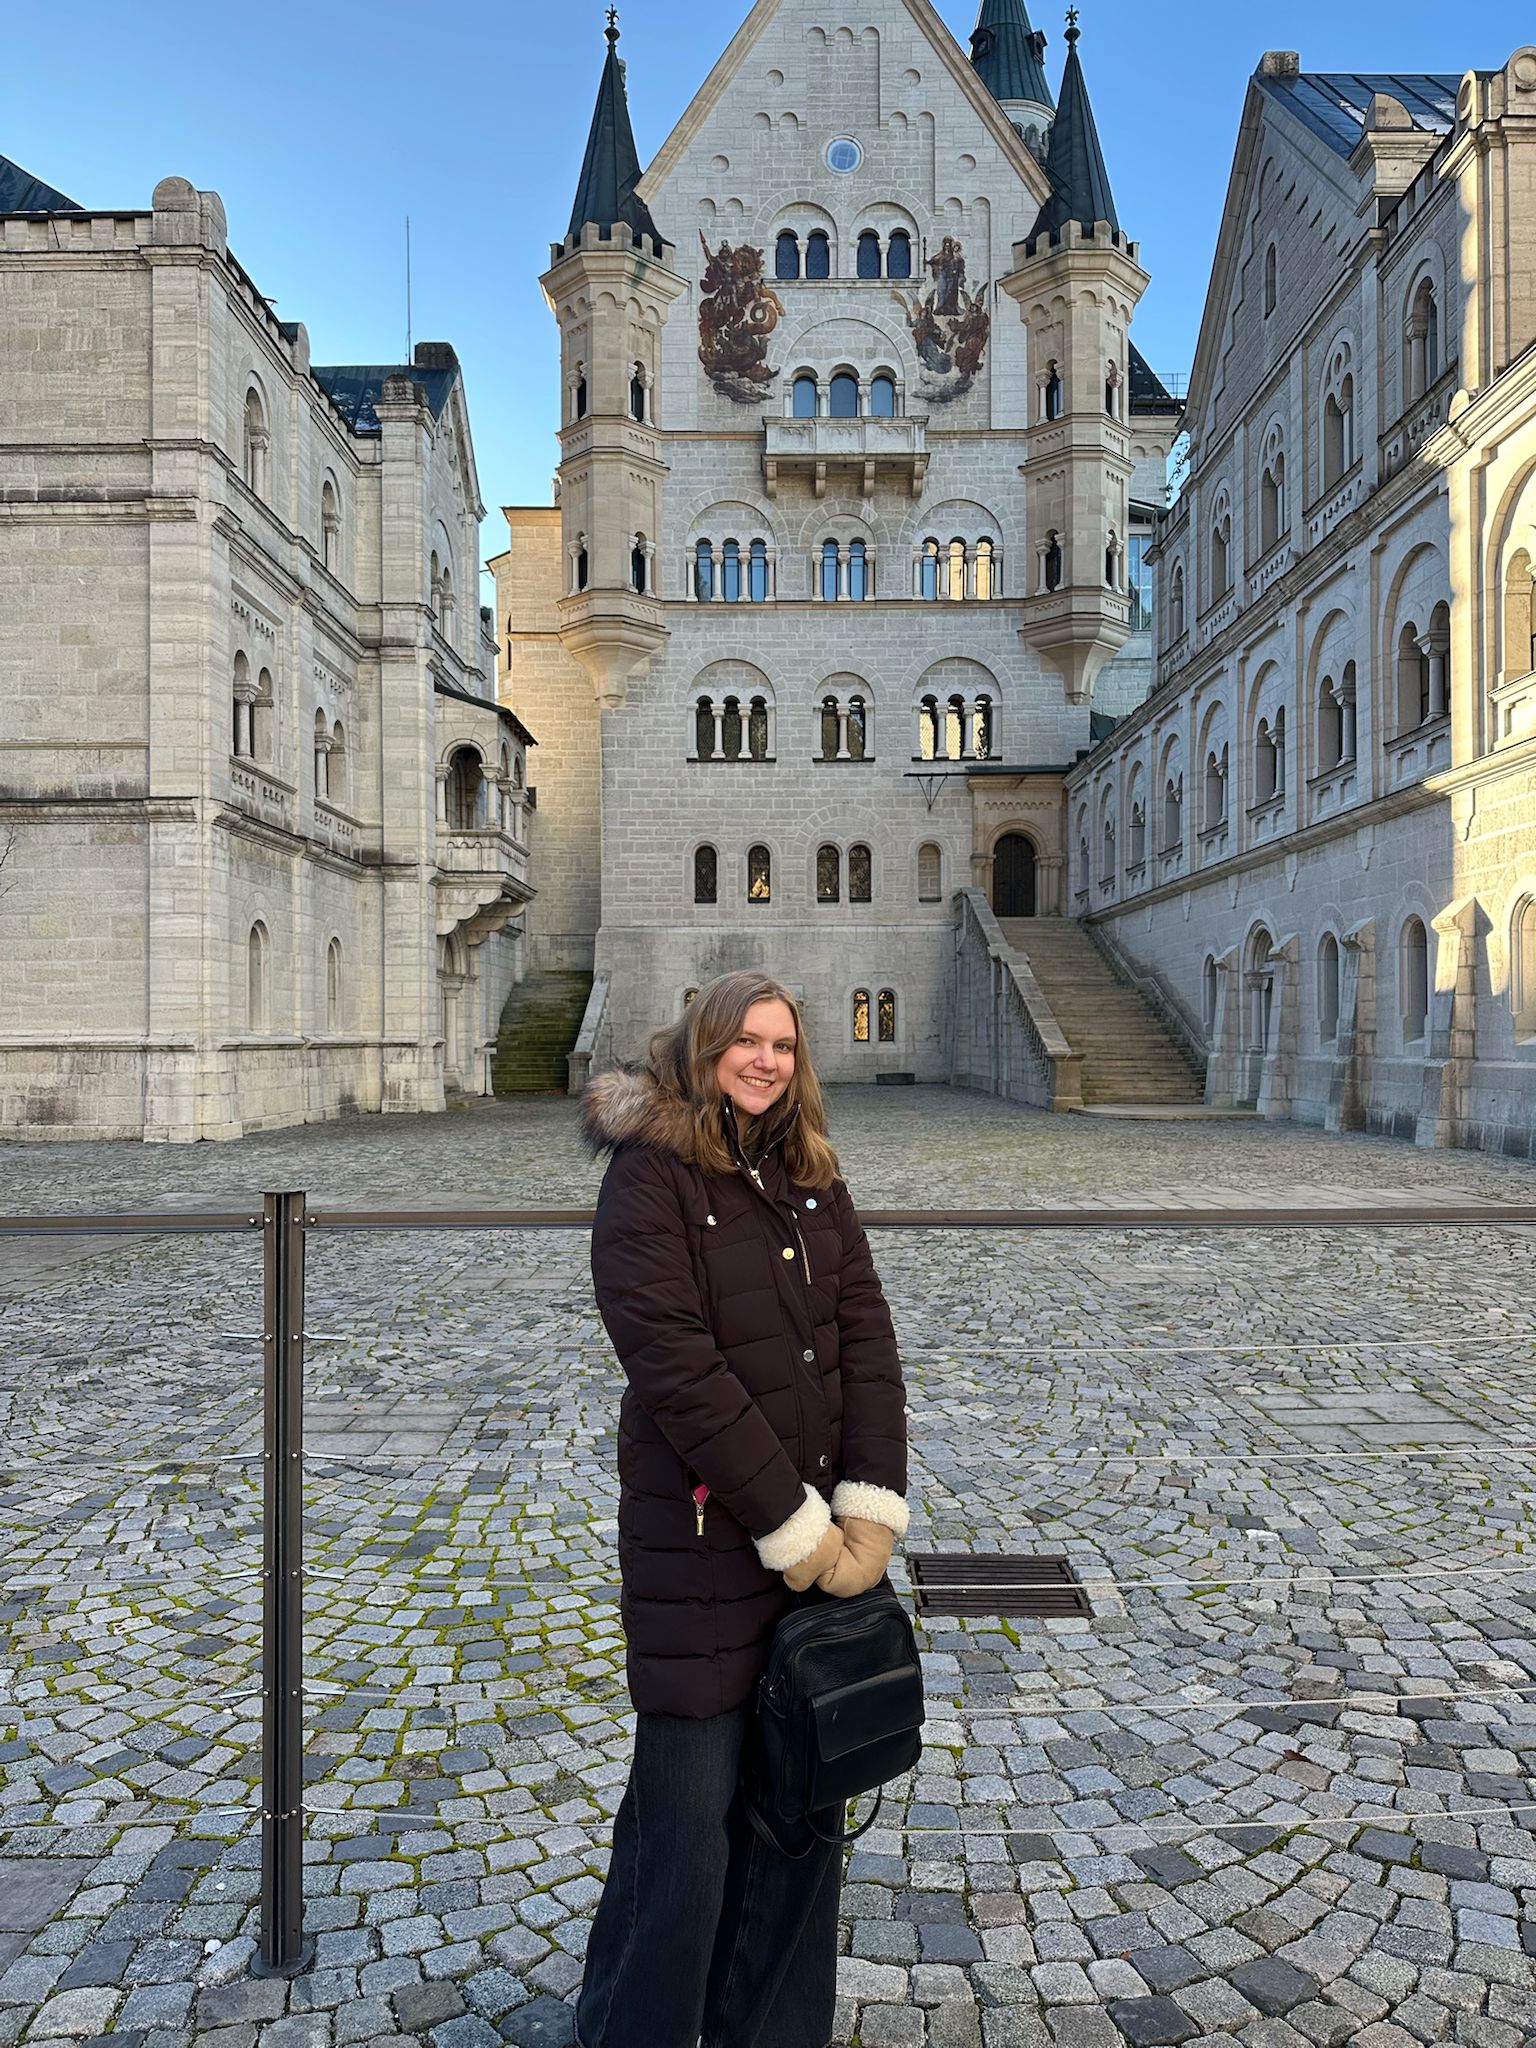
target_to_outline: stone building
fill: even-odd
[[[7,969],[0,986],[0,1123],[9,1135],[198,1139],[370,1109],[440,1109],[447,1089],[486,1092],[497,1017],[520,963],[515,921],[528,900],[524,725],[493,697],[494,637],[477,601],[480,500],[462,378],[452,348],[429,343],[406,366],[315,367],[303,325],[280,322],[229,249],[220,198],[171,177],[145,209],[87,211],[0,160],[0,608],[8,627],[0,648],[0,919]]]
[[[527,919],[533,967],[596,975],[576,1058],[628,1056],[713,972],[757,963],[802,991],[821,1066],[831,1078],[949,1078],[956,898],[1013,912],[1064,910],[1063,774],[1093,739],[1095,710],[1129,711],[1151,684],[1149,545],[1180,412],[1129,342],[1130,321],[1148,278],[1118,218],[1072,28],[1056,93],[1021,0],[986,0],[966,55],[926,0],[872,0],[847,18],[808,0],[759,0],[642,177],[613,29],[570,223],[542,281],[560,333],[562,402],[557,505],[508,508],[509,546],[495,561],[502,697],[539,735],[540,894]]]
[[[1536,656],[1531,631],[1536,492],[1536,50],[1523,49],[1495,72],[1379,78],[1302,73],[1293,53],[1266,55],[1249,88],[1189,395],[1192,479],[1158,533],[1158,681],[1152,695],[1067,777],[1072,875],[1067,898],[1191,1044],[1208,1054],[1208,1098],[1308,1120],[1526,1154],[1536,1132]]]

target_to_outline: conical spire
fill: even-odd
[[[646,206],[634,193],[641,171],[628,110],[623,61],[618,57],[617,9],[609,6],[606,32],[608,49],[566,239],[579,241],[583,226],[595,223],[606,236],[620,223],[635,237],[648,235],[660,246],[662,239]]]
[[[1045,37],[1032,29],[1023,0],[982,0],[976,27],[970,37],[972,66],[997,101],[1004,103],[1027,103],[1049,110],[1054,104],[1042,63]]]
[[[1119,223],[1078,53],[1077,8],[1068,7],[1066,37],[1068,48],[1055,120],[1051,129],[1045,166],[1053,188],[1032,229],[1029,239],[1058,232],[1066,222],[1075,220],[1090,232],[1095,222],[1102,219],[1118,232]]]

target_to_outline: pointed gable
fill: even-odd
[[[84,211],[76,202],[5,157],[0,156],[0,213],[76,213]]]
[[[608,45],[594,113],[567,232],[567,241],[579,241],[583,226],[595,225],[606,239],[618,225],[627,228],[634,239],[647,235],[658,247],[663,239],[636,189],[641,173],[627,101],[623,63],[617,52],[619,34],[614,9],[610,9],[606,37]]]

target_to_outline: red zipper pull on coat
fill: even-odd
[[[692,1488],[696,1511],[696,1532],[701,1537],[704,1532],[704,1506],[710,1494],[709,1486],[702,1483]]]

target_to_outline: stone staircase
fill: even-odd
[[[1085,931],[1073,920],[1061,918],[998,919],[1007,942],[1025,956],[1072,1050],[1083,1055],[1083,1104],[1199,1105],[1203,1100],[1202,1082],[1142,997],[1119,982]]]
[[[510,992],[500,1017],[493,1071],[493,1089],[496,1096],[522,1092],[567,1092],[567,1057],[579,1034],[593,978],[590,973],[549,970],[530,974]]]

